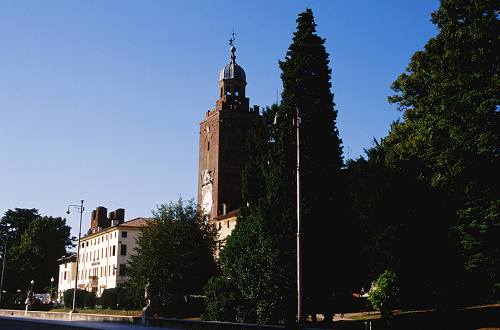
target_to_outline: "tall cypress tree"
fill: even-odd
[[[282,101],[278,116],[279,128],[281,132],[278,136],[279,153],[283,155],[282,163],[286,168],[286,194],[280,194],[290,200],[282,200],[282,204],[295,210],[295,174],[296,148],[295,129],[292,121],[298,110],[300,118],[300,159],[301,229],[302,262],[305,309],[313,309],[319,304],[324,305],[325,299],[346,285],[346,279],[341,277],[347,266],[346,261],[349,248],[344,240],[347,237],[342,199],[344,195],[341,168],[343,163],[341,142],[336,124],[337,114],[331,90],[331,70],[329,66],[329,56],[324,46],[325,40],[317,35],[312,11],[308,9],[297,18],[297,29],[284,61],[280,62],[283,85]],[[294,224],[296,216],[286,214]]]

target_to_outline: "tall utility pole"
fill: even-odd
[[[3,290],[3,285],[4,273],[6,257],[7,245],[7,234],[5,237],[4,248],[2,266],[2,270],[0,284],[0,305],[1,307],[1,302]]]
[[[301,121],[299,108],[297,106],[296,111],[296,116],[294,120],[294,124],[296,128],[296,211],[297,221],[296,244],[297,252],[296,257],[297,279],[297,321],[299,325],[302,320],[302,278],[301,255],[301,241],[300,200],[300,119]],[[278,120],[278,113],[276,113],[274,120],[274,124],[277,124]]]
[[[73,296],[72,313],[76,312],[75,306],[77,289],[78,274],[79,262],[79,258],[80,244],[81,234],[82,216],[84,209],[84,200],[81,200],[81,204],[79,205],[71,205],[73,204],[68,205],[68,208],[66,212],[68,214],[70,214],[70,207],[74,207],[75,208],[79,211],[80,215],[79,228],[78,241],[76,259],[76,265],[75,280]]]
[[[299,107],[296,110],[296,155],[297,158],[296,163],[296,192],[297,214],[297,232],[296,236],[297,252],[297,311],[298,323],[300,324],[302,317],[302,281],[301,258],[301,233],[300,210],[300,118]]]

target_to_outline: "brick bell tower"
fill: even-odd
[[[233,45],[234,35],[230,40],[230,63],[223,68],[220,73],[219,86],[220,97],[217,101],[214,109],[207,112],[205,117],[200,123],[198,190],[198,204],[204,213],[208,214],[211,221],[216,221],[217,217],[226,215],[228,213],[239,209],[241,201],[241,172],[245,156],[245,143],[250,124],[259,114],[259,108],[255,106],[249,109],[249,98],[245,96],[246,78],[245,71],[236,62],[235,49]]]

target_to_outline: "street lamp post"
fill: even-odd
[[[51,282],[50,297],[50,302],[52,302],[53,292],[53,287],[54,279],[55,278],[51,277],[50,282]]]
[[[75,280],[73,296],[72,313],[76,312],[75,308],[76,296],[77,291],[77,287],[79,259],[80,242],[81,236],[81,232],[82,216],[84,209],[84,200],[81,200],[81,204],[79,205],[74,205],[72,204],[68,205],[68,208],[66,212],[68,214],[70,214],[70,207],[74,207],[75,208],[79,211],[80,215],[79,228],[78,241],[76,259],[76,269]]]
[[[2,266],[2,270],[0,284],[0,305],[1,307],[1,302],[3,289],[3,285],[4,273],[6,257],[7,245],[7,234],[5,237],[4,248]]]
[[[27,297],[25,301],[25,316],[27,315],[29,308],[30,305],[34,303],[33,296],[34,281],[33,278],[30,282],[30,286],[28,290]]]

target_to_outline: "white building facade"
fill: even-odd
[[[78,262],[78,280],[77,287],[91,292],[95,292],[98,297],[101,295],[104,289],[113,288],[127,281],[127,263],[134,252],[136,241],[140,233],[141,228],[147,224],[148,219],[144,218],[136,218],[89,234],[81,238]]]
[[[65,291],[69,289],[74,288],[75,283],[76,267],[76,254],[72,254],[67,256],[64,256],[58,260],[59,264],[59,274],[58,278],[56,298],[59,302],[63,300],[63,296]]]

